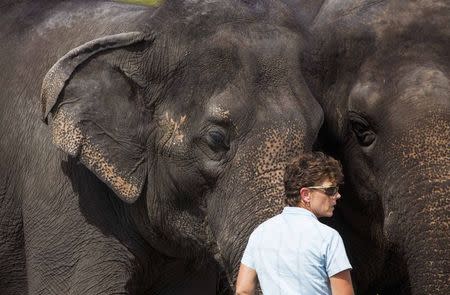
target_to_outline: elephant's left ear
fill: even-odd
[[[147,160],[146,147],[149,118],[139,93],[139,81],[133,81],[134,69],[128,69],[130,62],[125,61],[124,56],[130,56],[153,42],[153,37],[139,32],[131,32],[104,37],[91,41],[72,50],[65,55],[49,70],[43,81],[41,96],[43,120],[52,124],[53,143],[72,156],[75,156],[113,190],[123,200],[130,203],[135,201],[141,193],[147,177]]]
[[[77,67],[91,57],[100,52],[111,49],[118,48],[141,42],[149,38],[149,37],[140,32],[129,32],[96,39],[86,43],[70,51],[53,65],[44,78],[42,86],[41,99],[42,113],[44,122],[47,122],[47,118],[50,111],[51,111],[63,89]]]

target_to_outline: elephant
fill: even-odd
[[[283,173],[285,162],[312,148],[323,121],[323,111],[306,86],[300,64],[304,37],[286,5],[276,1],[167,0],[158,7],[136,6],[108,1],[49,1],[16,1],[2,5],[0,41],[0,81],[2,90],[0,102],[0,289],[2,294],[212,294],[232,289],[240,259],[249,235],[258,224],[279,212],[283,206]]]
[[[322,148],[340,159],[344,167],[345,180],[344,197],[332,223],[342,234],[354,268],[353,275],[357,294],[450,294],[450,234],[448,230],[450,213],[450,105],[449,92],[450,60],[448,54],[450,50],[449,7],[446,1],[377,1],[355,0],[351,1],[324,1],[309,28],[311,39],[302,57],[302,71],[314,97],[319,100],[324,112],[325,119],[319,138]]]

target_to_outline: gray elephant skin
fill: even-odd
[[[0,294],[214,294],[234,281],[240,258],[250,232],[261,222],[277,213],[283,206],[282,174],[285,162],[300,153],[311,149],[323,120],[323,113],[304,83],[299,62],[303,41],[287,7],[275,1],[169,1],[158,8],[94,1],[16,1],[1,3],[0,34],[0,81],[2,90],[0,104]],[[217,277],[218,272],[227,275],[224,284]]]
[[[354,268],[352,273],[358,294],[450,294],[450,235],[449,230],[450,208],[450,89],[449,85],[450,69],[450,18],[448,1],[324,1],[311,26],[311,35],[314,39],[304,59],[303,71],[312,92],[322,105],[325,117],[323,132],[319,135],[327,149],[342,160],[346,176],[344,198],[336,213],[335,226],[341,231]]]

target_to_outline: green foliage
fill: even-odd
[[[115,2],[122,2],[126,3],[142,5],[151,6],[160,6],[163,2],[165,0],[118,0]]]

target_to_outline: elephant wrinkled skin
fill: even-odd
[[[223,270],[232,284],[248,236],[257,224],[279,212],[283,204],[282,176],[285,162],[300,153],[311,149],[323,119],[322,111],[304,83],[299,62],[303,42],[284,4],[274,1],[168,1],[158,9],[107,2],[109,1],[22,1],[2,5],[0,41],[0,80],[2,91],[0,103],[0,240],[0,290],[4,294],[182,294],[191,288],[201,288],[191,294],[214,294],[216,290],[216,273]]]

